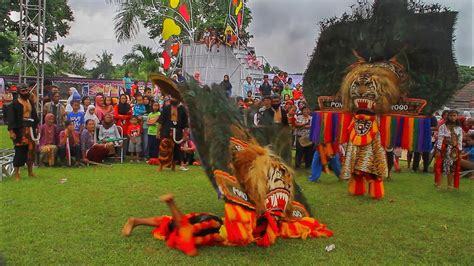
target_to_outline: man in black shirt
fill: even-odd
[[[268,75],[264,75],[263,79],[263,83],[261,84],[259,88],[262,95],[263,96],[268,96],[270,95],[272,90],[272,86],[270,84],[268,80]]]
[[[188,127],[188,119],[186,111],[184,107],[180,103],[177,99],[173,98],[171,100],[171,104],[164,107],[158,120],[158,128],[157,132],[159,139],[168,138],[174,141],[175,145],[174,144],[173,156],[175,161],[181,164],[180,170],[187,171],[188,169],[184,167],[184,163],[182,159],[182,153],[180,148],[180,144],[183,138],[183,133]]]

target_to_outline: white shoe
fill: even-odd
[[[188,171],[189,169],[183,166],[182,165],[179,169],[182,171]]]

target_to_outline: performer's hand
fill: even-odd
[[[14,132],[10,132],[10,138],[11,140],[15,140],[16,138],[16,134]]]

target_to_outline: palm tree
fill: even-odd
[[[106,50],[103,50],[101,55],[96,55],[98,60],[94,59],[92,61],[95,65],[96,63],[96,67],[92,69],[92,73],[91,73],[93,78],[98,78],[109,79],[111,78],[114,71],[114,66],[112,62],[112,58],[113,54],[109,53],[108,54]]]
[[[48,52],[46,52],[47,55],[49,59],[49,69],[50,67],[52,73],[51,74],[55,76],[61,76],[63,71],[64,72],[68,70],[68,53],[69,52],[65,51],[65,47],[66,46],[57,44],[53,47],[48,47]]]
[[[158,52],[154,52],[152,48],[144,45],[137,44],[132,47],[132,52],[125,55],[122,58],[124,65],[131,66],[131,67],[139,70],[139,72],[144,72],[146,76],[146,82],[150,81],[149,80],[149,75],[153,73],[158,72],[160,67],[159,58],[160,56]]]

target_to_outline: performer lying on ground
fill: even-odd
[[[278,237],[285,238],[328,237],[333,233],[309,215],[311,211],[294,179],[294,173],[273,150],[288,153],[283,147],[289,147],[290,132],[260,136],[273,139],[261,140],[272,144],[271,150],[261,145],[246,126],[238,109],[225,94],[224,89],[215,85],[212,89],[206,86],[201,86],[194,81],[178,85],[162,75],[153,75],[152,80],[164,93],[169,94],[178,102],[182,101],[187,107],[189,118],[189,124],[199,157],[210,180],[220,197],[225,199],[224,208],[224,215],[222,219],[211,214],[203,213],[177,214],[177,208],[171,207],[173,217],[166,216],[147,218],[130,218],[121,233],[128,236],[136,225],[156,226],[154,236],[159,239],[166,240],[169,247],[179,249],[189,255],[197,255],[197,245],[237,245],[241,246],[255,243],[260,246],[271,246]],[[170,126],[179,124],[179,112],[168,109]],[[278,124],[273,125],[275,117],[273,113],[270,118],[272,124],[267,125],[268,132],[274,132],[282,127]],[[162,136],[169,136],[173,138],[162,139],[176,142],[177,130],[170,136],[172,132],[162,132]],[[172,197],[165,197],[164,201],[172,205]]]

